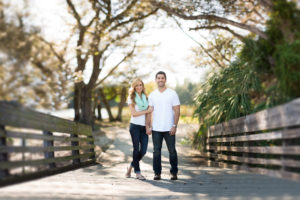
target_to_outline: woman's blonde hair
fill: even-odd
[[[135,99],[136,96],[135,91],[136,93],[135,88],[138,84],[140,82],[141,82],[143,86],[142,94],[143,92],[147,97],[143,81],[139,78],[135,78],[137,79],[134,79],[131,85],[129,92],[129,96],[131,100],[134,104],[136,104]]]

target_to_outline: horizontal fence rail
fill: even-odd
[[[34,111],[28,108],[6,102],[0,102],[0,186],[31,179],[64,171],[81,167],[87,165],[95,163],[94,140],[91,127],[87,125],[60,118],[46,114]]]
[[[215,166],[246,170],[251,172],[300,181],[300,99],[296,99],[288,103],[239,118],[235,119],[209,127],[206,139],[206,152],[201,153],[203,157],[209,158],[209,163]]]

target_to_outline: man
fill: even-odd
[[[175,136],[179,119],[180,111],[180,102],[178,96],[175,91],[166,87],[166,73],[161,71],[156,74],[155,78],[158,88],[149,95],[149,104],[153,109],[153,114],[152,127],[151,124],[151,113],[146,118],[146,130],[147,134],[151,134],[152,130],[152,137],[154,149],[153,156],[153,168],[155,175],[154,180],[161,180],[161,172],[162,168],[161,163],[161,151],[163,139],[165,140],[169,153],[169,160],[171,167],[170,171],[171,175],[171,180],[177,180],[178,166],[178,161],[177,154],[175,146]]]

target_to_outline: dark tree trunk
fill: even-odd
[[[103,103],[108,113],[109,119],[109,121],[114,121],[114,118],[111,111],[109,103],[106,98],[104,94],[102,89],[100,87],[99,92],[100,96]]]
[[[81,109],[82,115],[80,121],[82,123],[89,125],[93,125],[93,119],[92,102],[92,88],[89,88],[86,84],[83,88],[82,86],[81,95]]]
[[[101,111],[102,105],[101,107],[101,102],[100,98],[99,89],[96,89],[95,94],[94,105],[93,112],[94,110],[94,115],[95,117],[94,118],[96,119],[96,112],[97,114],[97,120],[103,121]]]
[[[75,121],[79,122],[81,118],[80,111],[81,105],[80,107],[81,103],[81,91],[83,83],[81,82],[79,83],[75,83],[74,90],[74,114],[75,112],[74,121]]]
[[[97,105],[97,106],[98,120],[103,121],[102,114],[101,113],[102,105],[101,107],[101,103],[100,101]]]
[[[118,114],[116,120],[118,121],[122,121],[122,115],[123,107],[125,106],[127,93],[127,89],[126,87],[122,87],[120,97],[120,102],[118,108]]]

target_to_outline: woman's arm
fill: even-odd
[[[129,104],[129,108],[132,116],[135,117],[147,114],[148,113],[152,112],[152,108],[150,107],[147,108],[149,109],[142,111],[136,111],[135,108],[134,104]]]
[[[152,125],[151,121],[152,113],[148,113],[147,115],[146,113],[146,123],[145,121],[146,127],[146,134],[151,135],[152,133],[152,128],[151,123]],[[153,112],[153,107],[149,106],[152,110]]]

